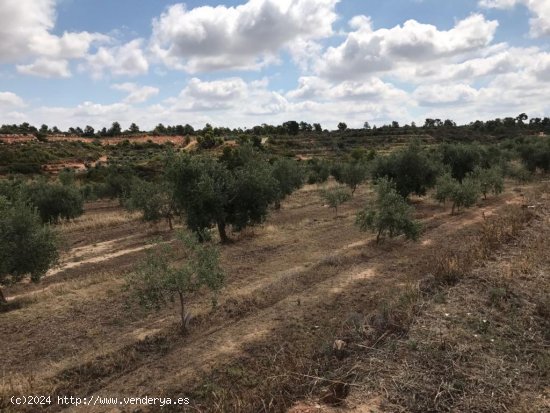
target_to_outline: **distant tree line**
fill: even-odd
[[[71,127],[62,132],[57,126],[50,127],[45,124],[38,128],[26,122],[19,125],[0,125],[0,134],[33,134],[39,137],[46,137],[50,135],[59,135],[87,137],[104,137],[127,136],[142,134],[173,136],[205,135],[210,134],[214,137],[248,135],[259,136],[263,135],[282,136],[292,136],[311,133],[315,134],[331,132],[327,129],[323,129],[320,123],[299,122],[291,119],[279,125],[270,125],[265,123],[248,128],[240,128],[214,127],[207,123],[204,128],[195,130],[190,124],[166,125],[160,123],[151,130],[143,130],[135,123],[131,123],[127,129],[123,129],[119,122],[113,122],[111,126],[96,130],[92,126],[78,127]],[[423,125],[409,124],[401,125],[396,121],[383,125],[371,125],[367,120],[361,129],[350,129],[345,122],[339,122],[336,126],[336,133],[358,134],[362,136],[371,136],[391,134],[403,134],[426,133],[438,135],[453,135],[453,131],[465,134],[488,133],[497,135],[512,132],[528,131],[534,133],[544,132],[550,134],[550,117],[534,117],[529,119],[528,114],[522,113],[515,117],[498,118],[486,121],[477,120],[461,126],[451,119],[426,118]]]

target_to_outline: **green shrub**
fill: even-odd
[[[300,165],[294,160],[283,158],[279,158],[273,164],[272,174],[279,184],[279,197],[276,203],[276,207],[280,207],[280,201],[304,184],[304,173]]]
[[[330,166],[328,162],[320,159],[315,158],[307,161],[307,165],[309,170],[308,181],[307,179],[308,184],[316,184],[323,183],[327,181],[330,175]]]
[[[513,179],[520,183],[525,183],[530,182],[533,178],[533,174],[526,168],[524,164],[518,164],[511,162],[507,168],[507,175]]]
[[[435,188],[434,198],[439,202],[445,204],[447,200],[451,199],[453,194],[455,190],[455,186],[459,183],[454,179],[452,177],[450,173],[451,172],[447,172],[437,178]]]
[[[206,132],[203,137],[202,135],[197,137],[197,142],[200,148],[203,149],[209,149],[213,148],[219,144],[219,141],[215,138],[211,132]]]
[[[94,201],[98,199],[98,193],[101,192],[98,188],[100,184],[94,183],[88,183],[90,184],[86,184],[79,187],[80,193],[84,201]]]
[[[473,176],[469,173],[462,181],[462,183],[456,183],[454,187],[451,199],[453,203],[452,208],[452,213],[454,215],[455,209],[468,208],[474,205],[477,201],[479,197],[480,192],[480,188],[479,181]]]
[[[530,172],[534,172],[539,169],[545,172],[550,171],[550,138],[543,138],[545,139],[532,140],[521,145],[518,150],[522,161],[525,166]]]
[[[385,178],[393,181],[397,191],[402,197],[406,198],[412,193],[419,195],[424,195],[428,189],[434,185],[437,177],[439,168],[435,159],[430,158],[429,154],[420,147],[418,143],[413,143],[406,148],[392,153],[385,157],[378,157],[374,163],[372,174],[374,180]]]
[[[180,306],[181,328],[183,333],[187,332],[191,316],[186,307],[189,294],[198,290],[204,286],[217,293],[223,286],[224,280],[224,274],[219,262],[219,251],[209,243],[200,243],[195,235],[181,232],[178,236],[178,246],[183,249],[185,259],[179,264],[175,264],[174,246],[156,248],[154,252],[149,253],[147,257],[127,279],[127,286],[138,299],[143,306],[157,308],[173,301],[177,297]]]
[[[352,195],[348,189],[341,187],[325,190],[322,193],[323,199],[327,202],[330,207],[335,209],[335,218],[338,214],[338,207],[345,202],[351,199]]]
[[[334,165],[331,172],[335,179],[340,183],[347,185],[351,190],[351,194],[353,195],[359,185],[366,181],[369,173],[367,165],[363,162],[359,161],[342,163]]]
[[[41,164],[37,163],[13,163],[7,167],[7,172],[17,174],[42,174],[42,169]]]
[[[128,197],[124,201],[124,206],[131,211],[138,210],[142,213],[142,217],[144,221],[153,222],[157,222],[164,218],[168,222],[170,229],[174,229],[172,221],[178,213],[173,197],[173,192],[167,181],[153,182],[148,182],[138,178],[134,178]]]
[[[76,175],[75,170],[66,168],[59,172],[58,178],[62,185],[69,186],[73,185],[75,183]]]
[[[22,197],[36,207],[41,218],[44,223],[58,223],[60,219],[73,219],[83,214],[83,198],[77,188],[72,186],[66,186],[59,184],[40,181],[31,183],[24,187]]]
[[[494,195],[498,195],[502,193],[504,189],[504,180],[502,170],[498,166],[485,169],[478,167],[475,168],[472,175],[479,183],[479,188],[485,199],[486,199],[488,193],[493,193]]]
[[[46,272],[58,260],[57,239],[53,231],[47,226],[43,226],[39,217],[35,210],[26,204],[20,199],[13,202],[4,197],[0,196],[0,286],[16,282],[29,275],[33,282],[38,282]],[[5,302],[4,297],[0,288],[0,301]]]
[[[386,179],[382,178],[377,181],[376,186],[376,199],[362,211],[357,216],[356,223],[362,231],[371,231],[377,234],[376,242],[379,242],[382,236],[387,235],[391,238],[404,234],[407,239],[417,240],[420,234],[421,228],[420,224],[411,218],[412,209],[401,195],[397,191],[393,183]]]
[[[121,200],[129,193],[134,173],[129,167],[125,166],[120,167],[114,166],[108,166],[106,174],[104,178],[104,185],[100,187],[101,191],[98,195],[101,198],[108,198],[112,199],[117,198]]]

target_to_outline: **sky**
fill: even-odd
[[[393,122],[422,124],[425,118],[453,119],[458,123],[515,116],[523,112],[532,117],[550,116],[550,0],[240,0],[179,2],[160,0],[0,0],[0,124],[23,123],[55,125],[63,129],[79,126],[108,127],[116,120],[126,129],[133,121],[146,130],[160,123],[243,127],[294,120],[321,123],[324,128],[333,129],[342,121],[352,128]]]

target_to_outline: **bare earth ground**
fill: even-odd
[[[342,320],[372,311],[387,297],[394,296],[425,275],[418,270],[423,262],[442,245],[467,242],[483,218],[496,212],[505,205],[524,203],[522,190],[511,186],[505,194],[480,202],[479,206],[450,217],[449,211],[427,199],[416,199],[417,217],[424,222],[425,232],[420,243],[391,240],[377,247],[370,235],[359,232],[353,223],[368,194],[367,187],[360,188],[352,201],[340,208],[338,217],[321,203],[317,186],[307,186],[293,195],[260,226],[235,237],[237,242],[220,248],[228,281],[213,311],[210,296],[200,293],[190,299],[195,317],[190,335],[182,338],[177,331],[178,315],[175,307],[148,314],[129,303],[124,290],[124,276],[146,253],[154,239],[169,243],[173,235],[164,223],[153,226],[140,222],[137,216],[129,216],[113,202],[99,202],[88,205],[85,214],[74,223],[64,224],[61,230],[67,242],[60,266],[50,271],[40,284],[21,284],[5,290],[6,295],[21,307],[0,315],[0,345],[2,356],[0,397],[15,394],[41,394],[85,396],[189,396],[195,411],[284,411],[296,401],[328,384],[315,379],[321,372],[312,370],[330,350]],[[352,391],[348,411],[369,411],[360,391]],[[131,407],[66,408],[70,411],[146,411]],[[321,411],[308,402],[301,411]],[[3,402],[0,406],[8,411],[20,411]],[[60,411],[61,407],[53,404],[47,411]]]

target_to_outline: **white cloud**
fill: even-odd
[[[541,82],[550,82],[550,53],[539,54],[539,58],[537,62],[531,66],[533,73],[537,79]]]
[[[30,54],[32,46],[36,39],[49,35],[48,31],[52,29],[54,25],[54,0],[3,0],[0,4],[0,37],[2,40],[0,43],[0,62],[4,63],[18,61]]]
[[[72,33],[65,32],[61,37],[56,36],[48,33],[36,38],[30,45],[31,51],[35,54],[53,58],[72,59],[83,58],[88,52],[93,42],[108,42],[112,40],[109,37],[101,34],[84,32]]]
[[[536,37],[550,35],[550,1],[546,0],[480,0],[478,4],[482,7],[488,8],[509,9],[514,7],[519,4],[522,4],[529,9],[533,16],[530,20],[530,32],[532,36]]]
[[[314,76],[303,76],[298,79],[298,86],[295,90],[291,90],[286,94],[290,99],[303,100],[308,100],[316,98],[325,94],[330,87],[330,84],[326,81],[318,77]]]
[[[204,82],[197,78],[192,78],[182,93],[185,96],[200,100],[224,101],[240,99],[246,94],[247,84],[240,78],[234,78],[205,82]]]
[[[406,93],[378,79],[374,78],[364,83],[345,82],[341,84],[333,84],[316,77],[302,77],[298,88],[283,95],[269,89],[269,84],[267,80],[247,82],[240,78],[229,78],[212,81],[203,81],[197,78],[192,78],[177,98],[169,99],[156,109],[167,117],[172,117],[179,112],[192,113],[194,118],[199,117],[216,125],[241,126],[250,126],[266,122],[273,123],[281,123],[290,119],[304,120],[310,122],[321,122],[332,128],[342,120],[361,126],[365,120],[375,120],[404,117],[410,117],[407,109],[415,105],[414,101],[408,100]]]
[[[53,60],[45,58],[39,58],[33,63],[26,65],[17,65],[17,71],[22,74],[31,75],[48,78],[57,77],[67,78],[71,76],[71,74],[67,60]]]
[[[480,79],[490,79],[497,75],[522,71],[537,66],[542,70],[541,62],[548,55],[537,47],[517,48],[506,45],[498,45],[498,47],[490,48],[484,50],[483,56],[473,57],[466,60],[457,62],[452,61],[443,61],[436,65],[418,65],[400,68],[398,72],[399,78],[403,81],[413,84],[426,83],[430,84],[450,81],[455,82],[474,82]]]
[[[126,104],[122,103],[118,103],[107,105],[100,104],[87,101],[75,107],[73,114],[78,117],[99,117],[103,120],[110,121],[116,121],[116,117],[123,115],[128,112],[130,106]]]
[[[205,111],[228,111],[230,117],[239,112],[238,117],[263,114],[268,115],[273,115],[284,111],[287,106],[287,100],[277,92],[270,91],[266,80],[255,81],[247,83],[243,79],[235,77],[211,81],[203,81],[197,78],[192,78],[181,92],[177,99],[172,99],[167,102],[171,104],[172,109],[178,111],[198,112]]]
[[[141,103],[146,101],[159,93],[159,89],[154,87],[148,86],[140,86],[134,83],[127,82],[125,83],[117,84],[113,84],[110,88],[121,91],[129,93],[123,100],[124,103],[134,104],[137,103]]]
[[[100,47],[95,54],[86,56],[86,63],[80,66],[81,68],[90,72],[94,78],[101,78],[104,74],[104,72],[108,71],[115,76],[135,76],[145,74],[149,71],[149,64],[142,49],[143,39],[135,39],[121,46],[105,47]]]
[[[332,83],[324,79],[314,76],[302,77],[298,80],[298,88],[288,92],[286,96],[291,99],[300,100],[306,100],[317,99],[330,101],[339,100],[355,101],[370,100],[378,102],[386,102],[392,100],[399,100],[406,101],[408,98],[406,93],[398,88],[375,77],[370,78],[364,81],[347,81]]]
[[[371,20],[364,16],[357,16],[349,22],[355,30],[349,33],[343,43],[336,47],[331,47],[327,50],[319,64],[319,71],[321,75],[334,79],[347,79],[360,78],[372,73],[385,72],[398,68],[399,64],[408,63],[414,63],[424,65],[439,59],[461,55],[484,48],[492,41],[498,22],[486,20],[481,14],[474,14],[456,24],[454,28],[447,31],[440,31],[434,25],[420,23],[414,20],[408,20],[401,26],[396,26],[390,29],[373,30]]]
[[[491,8],[499,8],[503,9],[507,8],[511,8],[522,1],[523,0],[480,0],[478,4],[482,7]]]
[[[535,16],[530,19],[531,30],[531,34],[536,37],[541,36],[546,36],[550,35],[550,2],[546,0],[529,0],[528,6]]]
[[[26,105],[22,98],[15,94],[16,93],[8,92],[0,92],[0,107],[4,108],[25,107]]]
[[[417,99],[418,103],[423,106],[454,105],[464,104],[475,100],[478,94],[477,90],[466,84],[437,84],[433,85],[424,85],[417,88],[413,94],[414,98]]]
[[[168,67],[186,70],[191,73],[227,69],[256,69],[273,61],[281,48],[292,47],[293,42],[298,41],[302,42],[327,37],[332,34],[332,24],[337,18],[334,9],[339,0],[250,0],[246,3],[235,7],[219,6],[215,7],[207,6],[199,7],[188,10],[183,4],[177,4],[170,7],[158,18],[154,20],[151,49]]]
[[[50,33],[55,25],[55,0],[1,0],[0,5],[0,58],[0,63],[12,63],[21,62],[33,57],[47,57],[51,59],[64,59],[81,58],[87,53],[92,43],[109,41],[109,37],[96,33],[80,32],[76,33],[66,32],[61,36],[57,36]]]
[[[318,42],[313,40],[297,39],[287,46],[293,61],[297,64],[302,71],[308,71],[320,60],[323,50],[323,46]]]

